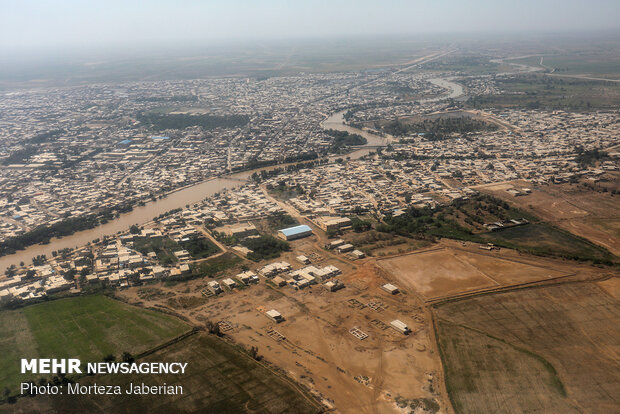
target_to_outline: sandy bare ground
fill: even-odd
[[[277,260],[287,260],[295,269],[303,266],[295,261],[296,255],[307,255],[317,267],[332,264],[344,271],[340,278],[347,288],[331,293],[317,285],[299,292],[289,287],[275,288],[262,278],[259,284],[227,292],[217,297],[204,297],[201,293],[209,279],[198,279],[174,285],[161,284],[131,288],[118,293],[128,301],[147,307],[155,307],[179,314],[200,327],[208,321],[227,321],[233,327],[225,335],[243,347],[257,346],[265,361],[311,390],[326,406],[343,413],[377,413],[404,412],[394,403],[397,398],[413,399],[422,398],[438,401],[442,412],[452,412],[443,380],[443,371],[436,345],[429,305],[432,300],[482,291],[499,289],[540,280],[549,281],[575,274],[584,279],[600,276],[601,270],[576,262],[532,257],[510,250],[482,252],[477,245],[447,240],[413,254],[399,255],[379,260],[374,258],[352,261],[341,255],[323,250],[324,236],[317,231],[319,235],[291,242],[292,251],[283,254],[281,258],[255,264],[246,262],[253,269]],[[387,326],[394,319],[403,320],[414,332],[406,337]],[[395,283],[403,290],[401,294],[392,296],[381,290],[380,286],[388,282]],[[276,309],[287,319],[278,325],[263,314],[268,309]],[[349,332],[354,326],[369,336],[359,340]],[[271,330],[277,331],[284,339],[276,340]],[[233,275],[241,269],[232,269],[224,277]]]
[[[425,300],[441,298],[460,293],[475,291],[485,288],[497,287],[536,281],[569,275],[571,272],[558,270],[538,261],[529,262],[519,258],[503,257],[499,254],[488,254],[477,252],[473,248],[465,249],[452,246],[429,249],[377,261],[379,266],[389,273],[396,281],[420,294]]]
[[[289,287],[276,288],[265,283],[264,279],[258,284],[210,298],[203,297],[200,292],[208,280],[195,280],[173,286],[155,285],[141,291],[135,287],[119,293],[127,300],[149,307],[164,308],[186,317],[195,325],[202,325],[207,321],[228,321],[234,328],[225,333],[235,342],[245,347],[257,346],[264,359],[313,391],[326,405],[344,413],[377,413],[402,412],[394,402],[396,396],[408,399],[423,398],[438,401],[442,407],[441,412],[450,412],[449,404],[439,392],[442,388],[441,371],[438,355],[433,347],[426,312],[417,296],[409,293],[392,296],[380,289],[380,285],[387,283],[386,274],[369,259],[352,263],[341,255],[331,254],[319,248],[318,238],[314,237],[292,242],[293,251],[285,254],[279,260],[286,260],[296,268],[303,267],[294,260],[295,255],[304,254],[313,258],[313,264],[324,266],[331,263],[345,272],[338,278],[345,283],[345,289],[331,293],[317,285],[298,292]],[[406,336],[387,326],[395,319],[403,321],[414,331]],[[278,325],[264,315],[264,310],[276,309],[287,319]],[[355,326],[369,336],[363,340],[357,339],[348,331]],[[286,339],[278,341],[269,336],[270,329],[274,329]],[[371,301],[380,304],[378,311],[367,306]]]

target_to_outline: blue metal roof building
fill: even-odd
[[[301,238],[309,236],[312,234],[312,230],[309,226],[305,225],[299,225],[293,227],[282,229],[278,231],[278,236],[283,239],[289,241],[287,240],[292,240]]]

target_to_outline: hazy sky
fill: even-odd
[[[61,48],[69,46],[92,47],[103,45],[131,45],[151,43],[274,38],[317,37],[368,34],[398,35],[419,33],[500,31],[563,31],[620,28],[620,0],[383,0],[379,1],[357,0],[158,0],[0,0],[0,48],[13,49],[38,47]]]

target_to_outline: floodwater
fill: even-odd
[[[242,180],[233,178],[216,178],[172,192],[166,197],[153,202],[149,202],[142,206],[136,206],[131,212],[122,214],[117,218],[95,228],[74,233],[73,235],[52,239],[50,243],[45,245],[33,245],[12,255],[0,257],[0,269],[4,269],[12,264],[18,266],[22,261],[26,264],[30,263],[33,257],[40,255],[51,257],[51,252],[68,248],[80,247],[95,239],[113,235],[120,231],[124,231],[134,224],[142,224],[165,212],[201,201],[205,198],[223,190],[236,187],[243,184]]]
[[[333,114],[323,121],[322,127],[326,129],[332,129],[360,135],[368,140],[366,145],[357,147],[358,149],[348,154],[330,157],[330,160],[346,157],[352,159],[357,159],[368,154],[373,151],[378,147],[385,146],[395,139],[387,133],[385,137],[375,134],[370,129],[360,129],[344,124],[344,115],[348,110],[344,110]],[[454,99],[463,96],[464,92],[462,85],[452,82],[452,78],[441,79],[440,77],[433,79],[429,79],[430,83],[448,90],[449,92],[433,98],[424,99],[419,101],[421,103],[429,103],[449,99]]]
[[[462,85],[458,84],[454,82],[451,82],[452,78],[448,78],[444,79],[437,78],[435,79],[430,79],[429,82],[437,86],[450,90],[450,92],[446,95],[441,95],[437,97],[420,100],[421,103],[425,103],[434,102],[446,99],[455,99],[463,95],[464,91]]]
[[[131,212],[121,215],[117,218],[95,228],[78,232],[72,235],[61,238],[54,238],[48,245],[33,245],[12,255],[0,257],[0,269],[4,269],[12,264],[18,266],[22,261],[26,264],[31,263],[33,257],[40,255],[51,257],[51,253],[66,248],[74,248],[82,246],[95,239],[113,235],[128,228],[134,224],[142,224],[165,212],[191,204],[199,202],[215,193],[242,185],[256,169],[234,174],[227,177],[214,178],[173,192],[166,197],[153,202],[149,202],[144,206],[137,206]],[[331,156],[330,160],[347,157],[351,159],[357,159],[374,151],[379,147],[385,146],[393,139],[388,134],[384,137],[374,134],[370,131],[358,129],[344,124],[344,110],[330,115],[322,124],[323,128],[338,130],[360,135],[367,139],[367,144],[358,147],[350,153],[343,155]],[[447,79],[430,79],[431,83],[449,90],[449,94],[423,100],[420,102],[432,102],[450,98],[457,98],[463,94],[463,87]],[[277,165],[262,169],[270,169],[278,167]]]
[[[365,138],[368,142],[363,146],[372,147],[385,146],[389,142],[389,138],[385,138],[372,133],[365,129],[363,130],[344,124],[344,114],[348,111],[344,111],[338,112],[333,114],[323,121],[322,126],[326,129],[330,129],[347,132],[351,134],[358,134]]]

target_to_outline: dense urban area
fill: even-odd
[[[562,75],[539,57],[510,58],[491,53],[485,60],[456,48],[444,48],[395,66],[369,70],[310,72],[261,77],[233,76],[171,81],[132,81],[0,91],[0,301],[3,338],[0,347],[10,357],[26,341],[10,321],[29,323],[38,348],[27,348],[30,355],[68,347],[93,360],[177,355],[200,360],[194,349],[204,345],[220,358],[238,351],[260,365],[246,381],[207,378],[217,369],[202,360],[197,365],[216,390],[230,387],[231,408],[258,412],[325,412],[506,412],[511,403],[529,412],[612,412],[620,403],[620,371],[617,357],[620,320],[620,218],[618,208],[620,151],[617,80],[588,80]],[[0,377],[7,401],[26,411],[44,407],[62,410],[69,400],[17,397],[19,377],[8,360],[1,360]],[[93,322],[105,314],[128,318],[138,309],[144,313],[144,341],[124,340],[143,327],[129,326],[112,335],[91,332]],[[80,409],[150,409],[152,402],[109,399]],[[218,404],[195,380],[187,384],[193,404]],[[606,86],[605,99],[573,99],[578,84],[592,90]],[[45,323],[68,331],[87,329],[58,342]],[[273,371],[282,396],[264,388]],[[71,381],[57,378],[35,378],[41,383]],[[88,316],[86,298],[93,298],[92,316]],[[534,92],[514,86],[520,82],[532,85]],[[574,335],[584,331],[591,347]],[[560,88],[561,98],[544,100]],[[97,231],[115,224],[105,235]],[[569,342],[573,352],[559,347]],[[254,396],[255,381],[262,385]]]

